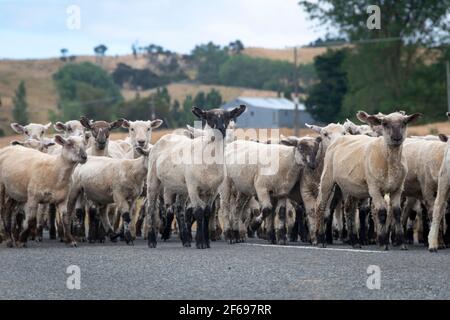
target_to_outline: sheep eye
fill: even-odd
[[[25,134],[28,135],[29,134],[27,130],[25,130]]]
[[[152,129],[148,128],[147,131],[150,131]]]
[[[131,131],[134,131],[134,128],[131,128]]]

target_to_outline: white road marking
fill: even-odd
[[[326,248],[328,247],[323,248],[311,246],[312,247],[306,246],[293,246],[283,245],[263,244],[245,243],[241,243],[242,245],[255,246],[267,247],[282,248],[294,248],[298,249],[317,250],[340,251],[354,252],[371,253],[387,253],[387,251],[366,250],[359,249],[333,248]]]

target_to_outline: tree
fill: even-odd
[[[60,48],[61,56],[61,61],[65,61],[67,60],[67,56],[68,50],[69,49],[63,48],[61,50]]]
[[[193,105],[202,109],[206,109],[207,107],[206,95],[205,94],[203,91],[199,91],[196,95],[193,102],[195,104]]]
[[[211,42],[196,46],[191,53],[192,59],[198,68],[197,80],[205,84],[216,84],[220,83],[219,74],[219,70],[221,66],[229,57],[227,50],[224,48]]]
[[[343,64],[347,51],[345,50],[329,50],[323,55],[319,56],[314,59],[314,63],[319,81],[319,82],[312,86],[305,104],[307,110],[316,120],[327,123],[335,121],[340,113],[343,99],[347,91],[347,84],[346,73],[343,69]]]
[[[222,97],[219,91],[213,88],[207,93],[206,98],[206,108],[210,109],[219,108],[223,103]]]
[[[349,1],[325,0],[319,0],[314,2],[306,1],[300,1],[300,5],[308,12],[311,18],[335,27],[348,39],[355,42],[355,46],[344,63],[344,68],[347,72],[348,89],[343,102],[342,116],[354,116],[356,110],[363,108],[369,112],[389,112],[396,108],[405,108],[405,91],[413,77],[417,75],[416,71],[424,62],[424,58],[433,50],[442,52],[447,45],[450,37],[450,22],[447,18],[448,8],[450,4],[449,0],[407,0],[399,1],[391,0],[381,1],[355,0]],[[366,22],[370,15],[366,12],[368,5],[378,5],[381,10],[381,29],[371,30],[367,28]]]
[[[103,57],[108,48],[105,45],[101,44],[95,47],[94,48],[94,53],[98,56]]]
[[[24,125],[28,124],[28,116],[27,112],[28,104],[26,100],[26,89],[24,81],[22,80],[19,84],[17,89],[16,89],[14,98],[13,99],[13,109],[12,113],[14,121],[20,124]]]
[[[229,50],[234,54],[239,54],[244,50],[244,46],[242,42],[239,40],[235,40],[237,41],[231,42],[229,44]]]
[[[54,81],[58,92],[59,98],[58,106],[60,110],[60,117],[64,120],[69,120],[76,119],[83,115],[96,119],[111,120],[116,117],[116,107],[123,99],[119,89],[111,77],[105,70],[94,64],[88,62],[84,62],[79,64],[68,64],[59,69],[53,76]]]

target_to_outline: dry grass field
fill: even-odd
[[[277,49],[271,49],[255,47],[249,47],[244,49],[244,53],[252,57],[268,58],[268,59],[288,61],[294,63],[294,57],[293,48]],[[315,57],[322,54],[326,52],[328,48],[326,47],[306,47],[304,48],[298,48],[298,52],[297,55],[298,59],[298,63],[303,64],[313,63]],[[337,46],[334,48],[339,48],[343,46]]]

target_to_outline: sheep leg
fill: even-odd
[[[401,247],[401,250],[407,250],[407,248],[404,242],[404,230],[402,222],[401,198],[402,193],[402,189],[400,189],[390,195],[391,208],[392,208],[394,222],[395,238],[395,243]]]
[[[315,230],[315,214],[314,212],[316,200],[317,198],[312,190],[302,186],[300,190],[304,208],[304,217],[306,218],[302,225],[300,225],[301,233],[300,235],[304,242],[308,242],[308,229],[309,231],[309,236],[311,240],[315,239],[316,237],[314,230]]]
[[[146,215],[148,231],[147,238],[149,248],[156,248],[157,242],[157,234],[160,222],[159,212],[157,211],[159,191],[161,182],[157,179],[155,169],[153,164],[150,164],[148,175],[147,186],[147,213]]]
[[[261,184],[257,182],[256,184],[255,182],[256,193],[257,191],[257,197],[260,203],[260,207],[262,208],[260,215],[255,218],[252,222],[251,227],[252,230],[257,230],[261,225],[264,220],[273,213],[273,209],[269,192],[264,186],[262,182]]]
[[[145,214],[145,209],[147,206],[147,200],[145,200],[145,201],[140,208],[138,217],[135,225],[136,235],[138,237],[142,236],[142,228],[144,220]]]
[[[49,233],[49,237],[51,240],[55,240],[56,238],[56,206],[53,204],[49,204],[48,209],[48,215]]]
[[[2,211],[0,214],[0,224],[4,225],[3,234],[6,241],[7,247],[12,247],[14,243],[14,239],[13,234],[15,231],[15,223],[13,223],[14,218],[16,220],[17,210],[12,214],[13,209],[17,209],[18,204],[11,198],[7,198],[5,202],[4,193],[0,196],[2,197],[1,202],[2,202],[1,207]]]
[[[285,245],[287,240],[286,235],[287,232],[286,227],[286,199],[280,199],[278,202],[275,213],[274,219],[274,223],[275,233],[276,243]]]
[[[231,208],[230,204],[233,199],[232,188],[232,183],[230,179],[225,175],[221,188],[220,195],[220,203],[219,214],[223,222],[223,231],[225,240],[228,240],[231,244],[233,240],[232,233],[232,215]]]
[[[186,248],[186,246],[190,247],[192,245],[190,244],[192,241],[192,227],[194,220],[193,212],[193,208],[192,207],[188,207],[186,210],[185,215],[186,233],[188,244],[189,245],[184,245]]]
[[[46,214],[48,211],[48,205],[46,204],[39,204],[38,207],[37,220],[36,233],[36,237],[37,237],[36,241],[41,242],[43,239],[43,231],[45,222],[45,218]]]
[[[276,236],[274,222],[275,218],[275,214],[272,214],[272,213],[268,215],[264,220],[266,228],[265,237],[267,241],[272,244],[276,244]]]
[[[359,243],[362,245],[368,245],[368,230],[367,225],[368,217],[370,214],[370,206],[366,206],[366,201],[362,201],[364,202],[361,202],[358,209],[360,225],[359,230]]]
[[[18,247],[26,247],[26,244],[29,236],[32,229],[36,227],[37,219],[38,202],[33,199],[30,197],[25,205],[25,219],[23,223],[23,229],[19,236],[19,240]]]
[[[311,227],[310,232],[311,238],[313,245],[318,245],[316,244],[321,243],[324,248],[325,246],[325,234],[323,229],[324,219],[324,215],[327,208],[329,204],[329,201],[333,193],[333,190],[335,185],[333,180],[332,171],[332,164],[325,164],[324,170],[322,174],[316,206],[315,217],[315,230]]]
[[[354,197],[348,196],[345,202],[344,207],[344,211],[346,222],[349,240],[353,248],[360,248],[360,245],[358,241],[356,226],[355,216],[357,201]]]
[[[244,213],[246,203],[248,203],[249,197],[245,195],[242,193],[238,192],[236,196],[236,202],[232,209],[233,213],[231,217],[232,219],[232,236],[234,239],[236,243],[241,242],[241,236],[240,232],[241,230],[242,220]],[[245,236],[245,231],[243,236],[244,238]]]
[[[387,204],[384,197],[381,193],[377,188],[375,184],[368,181],[369,193],[372,198],[372,202],[375,214],[374,216],[375,220],[378,242],[380,246],[384,246],[384,249],[387,250],[389,249],[389,230]]]
[[[411,244],[415,243],[414,242],[414,233],[413,229],[415,224],[416,216],[417,218],[417,213],[414,209],[414,206],[417,201],[417,199],[411,197],[407,197],[402,213],[401,222],[403,229],[405,233],[405,239],[406,243]]]
[[[445,214],[445,229],[444,236],[443,241],[444,239],[444,243],[448,248],[450,245],[450,204],[448,199],[447,204],[447,206]]]
[[[439,245],[438,237],[439,235],[439,231],[445,208],[449,194],[449,176],[444,167],[441,173],[440,171],[438,185],[437,196],[434,204],[432,222],[430,231],[428,236],[429,250],[431,252],[437,252]]]
[[[90,212],[90,216],[94,216],[94,225],[95,223],[94,229],[99,229],[101,225],[105,231],[106,235],[110,237],[110,241],[115,242],[118,237],[121,234],[114,232],[114,231],[109,219],[108,214],[108,205],[101,205],[99,206],[98,207],[98,220],[96,216],[97,210]],[[105,239],[101,239],[101,235],[97,235],[97,236],[101,242]]]
[[[191,241],[189,233],[188,235],[188,229],[190,233],[190,231],[188,228],[188,223],[186,220],[188,215],[188,210],[186,210],[186,215],[184,211],[184,210],[186,202],[186,198],[184,196],[178,195],[176,196],[175,207],[176,212],[177,224],[179,229],[179,233],[180,239],[181,240],[184,247],[190,247],[191,245]]]

